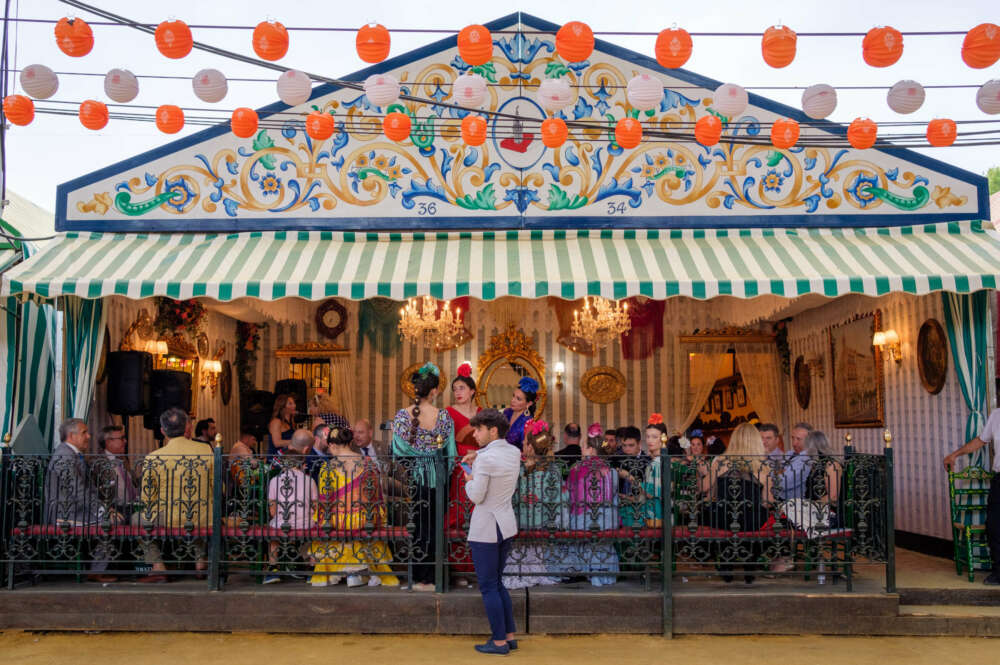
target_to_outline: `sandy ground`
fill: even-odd
[[[473,640],[466,637],[419,636],[331,636],[248,634],[137,633],[103,634],[5,632],[0,635],[0,661],[5,665],[69,663],[76,665],[185,665],[189,663],[256,665],[355,663],[392,665],[488,662],[493,658],[472,651]],[[983,638],[857,638],[812,636],[792,637],[730,637],[686,636],[667,641],[656,637],[603,635],[588,637],[530,637],[522,640],[520,650],[509,657],[523,663],[617,664],[678,663],[688,664],[737,662],[744,665],[783,663],[790,665],[935,664],[996,662],[1000,641]]]

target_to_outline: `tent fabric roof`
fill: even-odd
[[[615,299],[639,294],[658,299],[680,295],[706,300],[721,294],[747,298],[768,294],[791,297],[813,293],[829,297],[855,293],[877,296],[892,292],[920,294],[936,291],[968,292],[996,288],[1000,275],[1000,235],[980,222],[953,222],[910,227],[844,229],[580,230],[421,233],[265,232],[222,234],[149,234],[69,233],[61,236],[32,258],[4,274],[3,294],[34,293],[44,297],[71,295],[87,298],[120,295],[135,299],[164,296],[180,299],[203,297],[225,302],[245,297],[271,301],[289,297],[319,300],[335,296],[354,299],[382,296],[399,299],[428,294],[441,299],[467,295],[488,301],[506,294],[530,298],[553,296],[571,299],[593,294]]]

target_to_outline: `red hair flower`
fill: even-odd
[[[648,424],[651,425],[663,424],[663,416],[659,413],[654,413],[649,417]]]
[[[472,365],[468,362],[464,362],[458,367],[457,371],[457,375],[461,377],[471,377],[472,371]]]
[[[587,434],[589,438],[597,438],[603,436],[603,428],[599,422],[595,422],[588,427]]]

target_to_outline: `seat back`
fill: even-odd
[[[952,522],[962,521],[964,515],[970,513],[985,512],[989,493],[989,484],[994,474],[979,466],[970,466],[959,472],[952,471],[948,473],[949,485],[949,494]]]

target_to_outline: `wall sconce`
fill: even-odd
[[[815,352],[806,356],[805,361],[806,365],[808,365],[811,371],[815,373],[818,378],[825,378],[825,366],[823,354]]]
[[[873,346],[879,347],[884,352],[888,352],[889,356],[899,365],[902,361],[900,339],[895,330],[890,329],[885,331],[878,331],[874,333],[873,340]]]
[[[220,360],[206,360],[203,364],[201,375],[201,388],[210,390],[213,397],[215,396],[218,386],[218,377],[222,370]]]
[[[555,384],[556,388],[561,389],[563,388],[563,379],[565,372],[565,366],[563,362],[557,362],[555,365],[555,375],[556,379]]]

